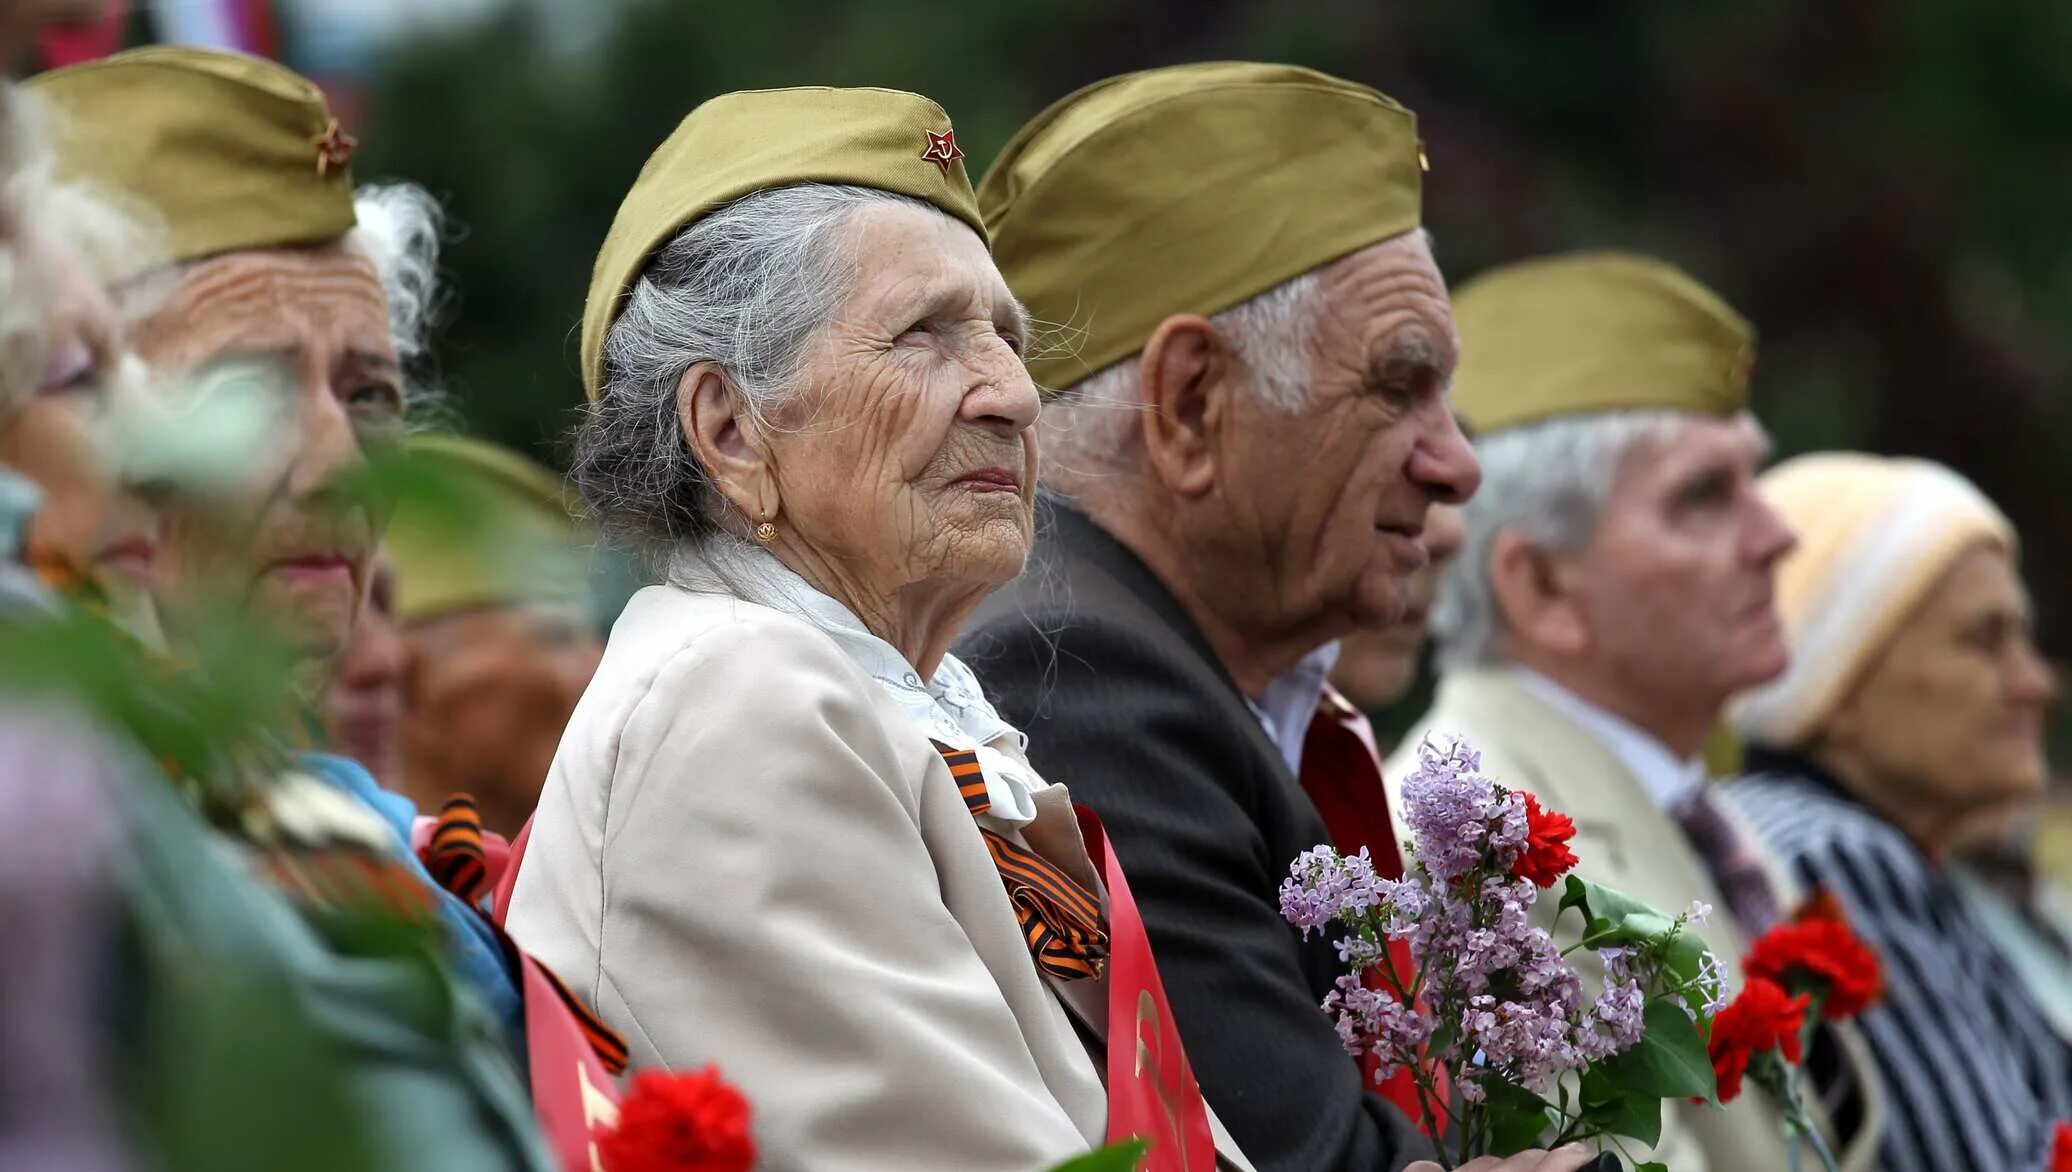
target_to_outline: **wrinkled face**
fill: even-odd
[[[862,208],[848,224],[857,267],[856,285],[806,360],[802,393],[767,436],[781,507],[782,543],[798,545],[876,598],[913,590],[1002,584],[1019,573],[1031,544],[1037,451],[1033,427],[1039,406],[1035,388],[1020,359],[1025,317],[979,238],[966,225],[905,205]]]
[[[183,500],[170,520],[165,618],[175,635],[206,599],[229,600],[280,626],[295,647],[315,657],[333,657],[344,647],[366,587],[377,527],[365,509],[338,500],[339,478],[358,467],[369,448],[401,438],[403,395],[384,294],[374,267],[364,255],[342,243],[319,248],[248,251],[207,259],[186,270],[164,304],[140,328],[137,347],[165,389],[175,428],[204,417],[224,396],[244,395],[264,417],[263,438],[216,492]]]
[[[1406,608],[1400,622],[1361,629],[1340,640],[1340,654],[1330,680],[1356,707],[1374,712],[1400,699],[1412,686],[1428,636],[1428,622],[1440,575],[1460,550],[1464,532],[1461,506],[1435,503],[1428,511],[1420,541],[1427,553],[1426,564],[1412,574],[1408,584]]]
[[[2054,677],[2033,646],[2030,602],[2009,556],[1998,548],[1980,545],[1961,556],[1904,622],[1843,702],[1822,735],[1821,744],[1841,748],[1861,763],[1875,801],[1907,803],[1914,811],[1939,810],[1953,815],[1984,810],[2040,794],[2048,776],[2042,741],[2045,719],[2056,692]]]
[[[1627,691],[1683,712],[1715,708],[1733,693],[1773,678],[1787,665],[1786,645],[1774,604],[1773,569],[1795,543],[1795,535],[1755,490],[1755,478],[1767,444],[1752,422],[1693,418],[1662,441],[1638,445],[1621,463],[1591,539],[1579,554],[1557,557],[1557,573],[1578,609],[1589,656]]]
[[[335,675],[324,695],[322,713],[330,745],[337,751],[357,761],[384,784],[394,785],[399,777],[406,649],[393,612],[393,575],[385,563],[377,560],[369,585],[368,598],[360,610]]]
[[[20,398],[20,407],[0,425],[0,461],[37,485],[44,497],[27,537],[30,559],[87,575],[107,590],[120,609],[126,596],[143,594],[155,566],[162,524],[157,512],[123,485],[114,432],[139,409],[136,371],[125,368],[125,354],[113,305],[70,250],[33,228],[16,239],[24,267],[41,275],[50,293],[50,317],[37,386]]]
[[[468,610],[413,623],[405,632],[410,651],[406,717],[407,783],[420,803],[436,803],[457,789],[476,795],[488,828],[513,835],[536,803],[569,718],[598,665],[603,648],[578,606],[539,605]]]
[[[1445,285],[1422,235],[1408,234],[1360,250],[1320,270],[1309,351],[1310,403],[1294,414],[1278,411],[1255,395],[1238,397],[1227,433],[1227,473],[1219,475],[1228,513],[1227,553],[1263,561],[1270,577],[1271,605],[1281,620],[1296,625],[1330,613],[1350,628],[1396,623],[1411,607],[1411,579],[1430,559],[1420,537],[1432,504],[1465,502],[1479,484],[1480,468],[1445,401],[1458,350]]]

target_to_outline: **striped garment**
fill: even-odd
[[[2064,1043],[1962,900],[1956,886],[1897,829],[1844,792],[1833,780],[1805,759],[1765,755],[1750,760],[1751,773],[1726,788],[1726,796],[1747,818],[1771,850],[1805,885],[1828,888],[1842,900],[1858,933],[1877,950],[1885,967],[1886,999],[1861,1016],[1862,1030],[1875,1053],[1892,1102],[1881,1156],[1885,1172],[2042,1172],[2047,1166],[2055,1124],[2072,1118],[2072,1048]]]

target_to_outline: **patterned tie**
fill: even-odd
[[[1706,786],[1701,788],[1671,811],[1703,862],[1747,939],[1754,940],[1783,918],[1775,892],[1753,843],[1720,808]],[[1815,1028],[1806,1067],[1841,1145],[1846,1146],[1860,1129],[1864,1113],[1863,1094],[1833,1029],[1824,1022]]]
[[[1706,787],[1701,787],[1690,797],[1677,805],[1671,812],[1700,857],[1747,938],[1754,939],[1776,923],[1780,917],[1777,898],[1753,844],[1723,812]]]

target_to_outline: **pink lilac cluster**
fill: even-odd
[[[1605,993],[1586,1007],[1581,979],[1546,932],[1529,922],[1538,888],[1509,872],[1528,839],[1524,801],[1480,774],[1480,756],[1462,741],[1421,745],[1419,769],[1405,779],[1403,813],[1412,834],[1408,872],[1400,881],[1379,878],[1365,852],[1345,857],[1323,846],[1298,858],[1280,892],[1283,915],[1307,935],[1336,923],[1352,929],[1337,945],[1340,957],[1358,968],[1379,964],[1379,979],[1345,976],[1323,1002],[1350,1054],[1375,1054],[1381,1078],[1412,1062],[1443,1020],[1454,1025],[1444,1051],[1427,1057],[1455,1072],[1457,1089],[1470,1102],[1482,1099],[1481,1076],[1492,1071],[1528,1087],[1631,1047],[1642,1034],[1643,981],[1633,957],[1614,951]],[[1386,962],[1384,941],[1401,941],[1407,948],[1413,972],[1397,972]]]

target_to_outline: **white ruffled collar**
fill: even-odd
[[[750,601],[797,616],[825,633],[897,703],[903,713],[931,739],[978,755],[991,807],[987,817],[1010,826],[1025,826],[1037,817],[1034,794],[1049,787],[1025,760],[1026,736],[1000,716],[985,696],[974,673],[956,657],[945,654],[932,679],[923,683],[915,668],[894,646],[870,632],[844,604],[821,592],[765,551],[755,549],[752,580],[731,584]],[[701,589],[719,585],[711,572],[687,560],[679,562],[677,578]]]

